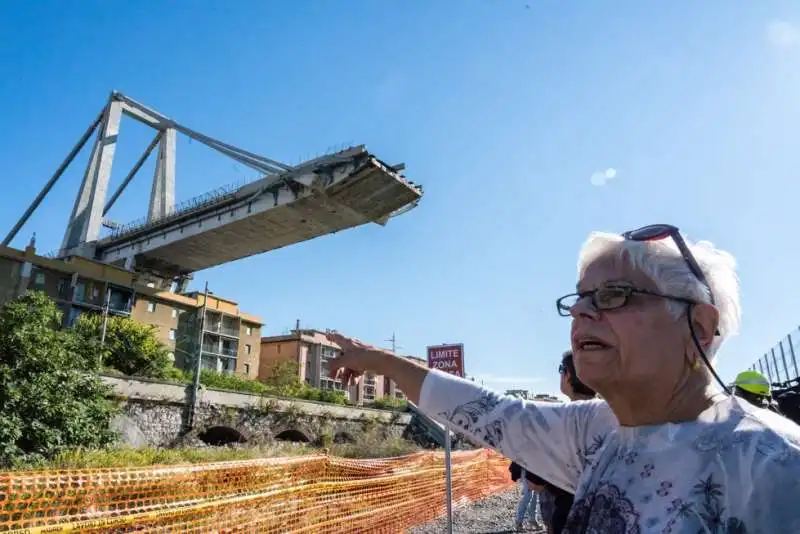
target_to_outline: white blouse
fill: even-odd
[[[471,382],[437,371],[431,371],[423,383],[419,406],[425,413],[456,430],[472,437],[562,489],[575,493],[575,501],[563,534],[638,534],[642,533],[687,534],[800,534],[800,427],[780,415],[753,407],[739,399],[727,396],[703,412],[695,422],[621,428],[606,402],[598,400],[562,404],[533,402],[495,394]]]

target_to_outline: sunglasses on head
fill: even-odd
[[[662,239],[672,238],[683,258],[696,278],[704,285],[708,292],[712,306],[715,302],[713,293],[709,284],[699,265],[677,227],[666,224],[654,224],[623,233],[622,237],[628,240],[642,242],[664,240]]]

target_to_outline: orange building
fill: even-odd
[[[338,345],[328,340],[323,331],[311,329],[296,329],[288,334],[261,338],[261,357],[258,377],[262,380],[269,379],[276,363],[283,361],[292,361],[298,364],[298,379],[313,387],[341,391],[346,393],[351,402],[361,405],[369,404],[388,396],[401,399],[405,398],[404,394],[395,386],[394,382],[381,375],[368,371],[361,376],[357,383],[347,388],[338,380],[329,378],[329,362],[338,356],[341,350]],[[407,357],[425,365],[425,360],[413,357]]]

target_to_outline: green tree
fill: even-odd
[[[288,360],[276,361],[270,370],[270,376],[264,381],[276,394],[287,396],[296,396],[302,390],[304,385],[299,376],[299,365],[294,361]]]
[[[43,293],[36,292],[8,302],[0,310],[0,465],[9,466],[17,462],[36,461],[49,458],[64,450],[79,447],[95,448],[110,444],[115,437],[108,424],[116,410],[113,403],[107,399],[111,390],[103,384],[97,374],[98,360],[78,351],[78,344],[71,332],[60,329],[61,315],[54,303]]]
[[[105,341],[101,347],[103,318],[100,314],[85,314],[80,317],[73,330],[82,352],[95,355],[106,366],[130,376],[139,376],[155,378],[167,378],[172,376],[172,367],[167,348],[156,338],[156,327],[144,324],[125,317],[107,317]]]

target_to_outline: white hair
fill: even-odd
[[[634,268],[649,277],[663,294],[709,303],[711,299],[705,286],[692,272],[672,239],[644,242],[628,240],[617,234],[601,232],[592,232],[579,253],[578,274],[581,279],[588,266],[601,257],[610,257],[626,262]],[[708,353],[709,359],[713,358],[725,339],[738,332],[740,321],[739,281],[736,272],[736,261],[732,255],[715,247],[712,243],[705,241],[694,243],[685,240],[706,278],[714,297],[714,304],[718,311],[720,336],[716,337]],[[668,304],[670,310],[677,318],[686,312],[686,306],[673,302]]]

